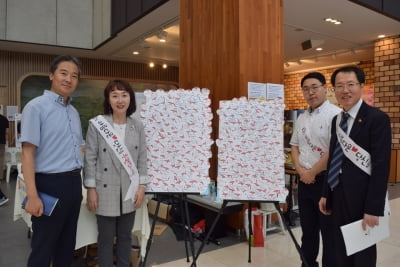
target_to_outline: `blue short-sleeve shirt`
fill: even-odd
[[[21,137],[19,141],[31,143],[37,147],[35,158],[35,172],[46,173],[55,173],[69,171],[83,167],[83,162],[80,149],[83,142],[81,123],[79,115],[76,109],[70,104],[71,100],[70,98],[66,106],[61,96],[52,91],[45,90],[43,95],[35,98],[28,102],[22,113],[21,128]]]

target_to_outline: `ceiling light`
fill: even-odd
[[[162,68],[166,69],[168,67],[167,64],[164,63],[162,66]]]
[[[168,36],[168,32],[164,30],[160,31],[157,35],[157,36],[160,42],[166,42],[166,37]]]
[[[286,62],[285,65],[287,68],[291,66],[290,65],[289,62]]]
[[[155,65],[154,62],[150,62],[149,65],[150,68],[154,68]]]
[[[140,53],[137,51],[133,51],[132,54],[137,55]]]
[[[325,22],[329,22],[336,25],[339,25],[343,23],[342,21],[332,18],[325,18],[324,20]]]
[[[318,47],[314,50],[318,51],[322,51],[324,49],[322,47]]]
[[[381,35],[378,35],[378,38],[382,39],[380,38],[385,38],[387,36],[383,34],[379,34]]]

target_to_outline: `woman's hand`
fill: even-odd
[[[92,211],[96,211],[98,207],[98,197],[97,192],[95,188],[91,188],[87,189],[87,205],[88,209]]]
[[[146,186],[144,185],[139,185],[138,189],[135,195],[135,200],[134,205],[135,209],[139,208],[142,204],[144,199],[146,188]]]

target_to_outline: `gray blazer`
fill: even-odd
[[[92,123],[89,123],[86,139],[86,148],[84,162],[83,180],[85,188],[96,188],[98,196],[98,209],[96,214],[104,216],[118,216],[134,211],[134,206],[131,200],[123,201],[130,184],[130,178],[119,160],[99,132]],[[136,166],[140,177],[139,184],[146,184],[150,182],[147,173],[147,152],[145,138],[144,127],[140,120],[128,116],[125,133],[125,146],[127,147]],[[112,125],[112,115],[104,115],[108,122]]]

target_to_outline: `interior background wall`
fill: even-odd
[[[389,115],[391,121],[392,135],[392,154],[391,163],[390,182],[400,182],[400,36],[394,36],[381,39],[376,41],[374,45],[374,60],[361,62],[357,65],[366,72],[366,84],[374,84],[374,106],[380,109]],[[285,92],[285,99],[286,109],[305,109],[307,105],[302,96],[300,85],[301,78],[308,72],[289,74],[284,76]],[[336,68],[328,68],[319,70],[327,79],[328,88],[332,88],[330,81],[330,76]]]
[[[20,107],[20,84],[25,77],[31,74],[48,74],[51,61],[54,59],[55,55],[49,55],[26,53],[3,51],[0,50],[0,103],[5,107],[9,105]],[[150,69],[147,64],[112,61],[97,59],[80,58],[82,65],[82,77],[88,78],[109,79],[119,78],[134,81],[146,81],[156,83],[159,81],[165,83],[173,83],[178,84],[178,76],[179,72],[177,67],[170,66],[166,70],[159,66]],[[12,137],[14,127],[11,122],[10,131]]]

